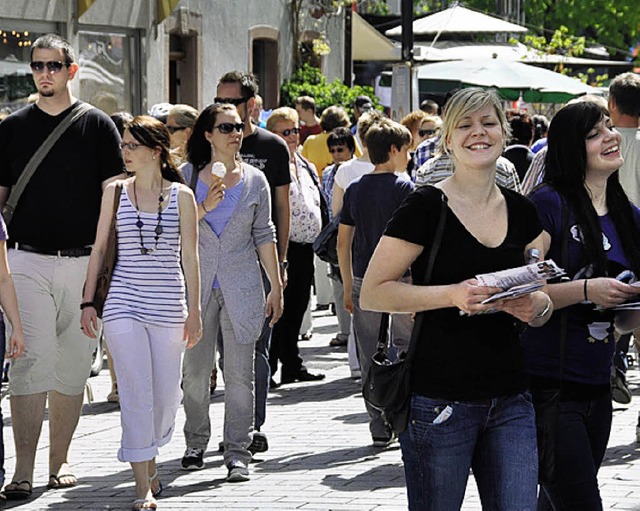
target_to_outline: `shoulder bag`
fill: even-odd
[[[375,408],[381,411],[385,420],[390,424],[394,432],[398,434],[405,430],[409,416],[411,397],[411,368],[413,359],[417,346],[424,319],[424,312],[417,313],[407,352],[401,353],[393,362],[389,357],[388,353],[389,343],[389,314],[382,315],[376,352],[372,357],[369,371],[364,375],[363,384],[363,394],[365,401]],[[433,243],[431,247],[423,285],[428,285],[431,279],[434,263],[439,250],[445,226],[447,211],[447,198],[442,191],[442,200],[439,221],[436,229]]]
[[[87,103],[77,102],[72,109],[58,125],[49,135],[32,156],[17,180],[16,184],[12,186],[10,194],[3,208],[2,213],[4,220],[7,225],[11,222],[17,204],[29,181],[39,166],[61,136],[73,123],[94,107]]]
[[[114,201],[113,214],[101,269],[98,273],[93,300],[94,306],[98,317],[102,318],[105,303],[110,286],[112,275],[117,259],[118,246],[117,245],[117,213],[121,194],[124,185],[120,182],[116,184],[114,196]]]

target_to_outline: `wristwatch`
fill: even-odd
[[[289,265],[288,261],[284,260],[286,261],[283,261],[279,262],[281,269],[286,271],[288,269]]]

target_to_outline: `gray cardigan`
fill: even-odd
[[[238,203],[222,234],[219,238],[204,218],[199,221],[199,250],[201,277],[201,301],[204,312],[209,301],[215,276],[217,275],[221,290],[237,341],[242,344],[251,344],[257,340],[265,319],[265,309],[266,305],[260,265],[256,249],[262,245],[276,242],[275,228],[270,216],[271,200],[268,182],[264,174],[253,166],[242,163],[244,186]],[[190,183],[193,170],[192,164],[187,163],[181,167],[186,182]]]

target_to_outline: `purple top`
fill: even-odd
[[[567,308],[568,315],[563,380],[587,385],[608,385],[610,380],[611,362],[615,346],[613,331],[613,313],[605,311],[596,311],[592,303],[578,303]],[[522,337],[526,368],[530,374],[545,378],[557,379],[559,375],[559,353],[560,313],[556,312],[544,326],[536,328],[527,328]],[[559,192],[546,184],[530,197],[536,205],[543,228],[551,237],[551,245],[546,257],[554,260],[559,266],[563,266],[561,254],[563,238],[562,232],[562,204]],[[616,277],[631,267],[622,249],[619,235],[609,214],[599,217],[608,265],[608,276]],[[591,264],[584,265],[581,237],[574,215],[569,211],[568,253],[567,276],[573,280],[592,278],[593,272]],[[640,210],[632,205],[635,223],[640,229]]]

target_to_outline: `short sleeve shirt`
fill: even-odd
[[[354,238],[352,250],[353,276],[360,278],[364,277],[365,272],[377,244],[394,212],[402,203],[412,190],[414,186],[406,174],[382,173],[378,174],[366,174],[357,179],[347,186],[339,223],[355,227]]]
[[[476,400],[508,395],[523,391],[528,385],[514,316],[502,312],[471,316],[459,316],[459,309],[451,307],[424,312],[423,328],[419,335],[412,373],[413,392],[430,397],[458,400]],[[434,263],[431,285],[444,285],[455,284],[480,274],[516,267],[524,264],[525,247],[540,234],[541,228],[534,205],[521,195],[505,188],[500,188],[507,204],[508,218],[507,233],[502,243],[494,248],[483,245],[471,234],[447,205],[444,235]],[[426,186],[417,189],[408,197],[390,221],[385,234],[424,247],[423,251],[412,266],[413,284],[423,285],[427,260],[441,212],[443,193],[434,187]]]
[[[11,224],[11,237],[13,241],[47,249],[58,250],[86,246],[94,243],[101,202],[103,181],[124,172],[124,163],[120,147],[121,139],[114,124],[108,116],[98,109],[91,109],[66,130],[46,156],[28,183],[17,205]],[[6,118],[0,125],[0,186],[11,188],[15,184],[31,157],[51,132],[66,116],[73,106],[55,116],[49,115],[34,104],[23,108]]]

